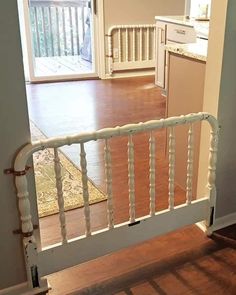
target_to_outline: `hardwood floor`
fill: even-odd
[[[51,136],[75,133],[120,125],[165,117],[166,107],[166,102],[159,89],[153,85],[154,77],[139,78],[99,81],[100,80],[75,82],[27,85],[30,118],[46,136]],[[127,137],[111,139],[111,150],[112,154],[114,210],[115,224],[120,223],[128,220],[128,213],[129,209],[128,202]],[[136,214],[137,218],[149,214],[149,150],[148,146],[149,134],[134,135],[135,155],[135,168]],[[158,210],[168,208],[168,165],[165,155],[166,132],[160,129],[155,135],[157,144],[156,153],[156,192],[157,196],[156,205]],[[94,142],[86,145],[88,164],[88,175],[102,191],[106,190],[104,171],[104,142]],[[40,228],[43,247],[61,241],[58,215],[54,215],[40,219]],[[66,212],[68,235],[70,239],[84,233],[83,208]],[[91,206],[92,231],[106,227],[107,223],[106,216],[106,201]],[[75,145],[63,151],[79,166],[79,147]],[[176,193],[175,204],[185,203],[184,192],[176,185]]]
[[[204,236],[202,232],[194,225],[146,242],[140,245],[111,254],[52,275],[48,276],[52,289],[49,294],[77,294],[106,295],[110,294],[123,295],[127,294],[144,295],[158,294],[162,295],[189,294],[212,295],[234,295],[236,288],[236,245],[235,226],[217,233],[210,239]],[[166,103],[158,88],[154,87],[154,77],[98,81],[88,81],[31,85],[27,87],[30,118],[47,136],[75,133],[158,118],[165,117]],[[119,223],[128,219],[127,154],[127,138],[120,138],[111,140],[113,171],[113,189],[115,212],[115,222]],[[134,137],[135,148],[136,209],[137,217],[147,214],[149,209],[148,182],[149,165],[148,150],[148,134],[141,134]],[[166,139],[164,130],[154,134],[157,140],[156,163],[157,168],[156,185],[157,197],[156,204],[158,211],[168,207],[168,166],[165,155],[165,147]],[[105,192],[103,149],[103,143],[99,142],[86,145],[88,158],[88,176]],[[43,247],[60,241],[60,232],[58,216],[55,215],[40,219],[40,228]],[[84,233],[83,212],[82,208],[66,212],[69,239]],[[106,201],[91,206],[92,231],[106,226]],[[79,150],[78,145],[64,150],[73,162],[78,164],[79,156]],[[185,192],[176,185],[175,192],[175,204],[185,203]]]
[[[140,245],[111,254],[52,275],[48,276],[52,289],[48,294],[55,295],[69,294],[88,295],[180,295],[232,295],[236,294],[236,225],[217,232],[210,238],[206,237],[196,226],[191,226],[146,242]]]

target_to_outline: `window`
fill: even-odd
[[[190,16],[196,18],[208,18],[210,17],[211,1],[212,0],[191,0],[191,3]]]

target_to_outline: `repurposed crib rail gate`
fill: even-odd
[[[155,49],[156,43],[155,38],[155,25],[151,24],[145,24],[143,25],[122,25],[112,26],[109,30],[107,35],[108,56],[107,54],[109,76],[112,76],[113,72],[123,70],[124,70],[155,68]]]
[[[198,113],[158,120],[154,120],[143,123],[126,125],[121,127],[103,129],[95,132],[64,137],[52,138],[27,144],[17,155],[14,166],[15,178],[23,238],[23,244],[29,288],[40,288],[45,282],[42,277],[49,274],[81,263],[134,244],[197,222],[205,221],[207,228],[211,226],[214,219],[214,209],[216,197],[215,180],[215,175],[217,156],[218,128],[217,120],[212,116],[206,113]],[[29,158],[33,153],[46,148],[54,148],[55,154],[55,164],[56,185],[58,194],[59,220],[61,227],[61,243],[42,249],[36,241],[33,228],[25,167]],[[64,203],[60,161],[57,150],[60,146],[75,144],[80,144],[80,156],[83,188],[85,231],[84,235],[70,240],[67,236],[66,220],[64,210]],[[107,189],[107,228],[96,232],[92,232],[90,222],[90,213],[86,154],[85,143],[100,139],[104,140],[105,170]],[[129,220],[121,224],[114,224],[113,213],[112,178],[112,162],[109,141],[111,137],[128,136],[127,156],[128,160],[129,201]],[[148,171],[150,180],[150,214],[136,219],[135,210],[135,199],[134,150],[133,135],[142,132],[150,132],[149,147],[150,166]],[[204,120],[210,124],[211,130],[208,179],[206,181],[207,195],[200,199],[192,200],[193,154],[193,124]],[[164,128],[169,128],[169,197],[169,209],[157,212],[155,205],[155,138],[152,132]],[[186,203],[178,206],[174,206],[175,144],[175,126],[189,124],[188,145],[187,177],[186,192]]]

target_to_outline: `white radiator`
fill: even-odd
[[[146,24],[144,25],[122,25],[112,26],[109,30],[107,35],[108,56],[107,54],[108,67],[108,71],[110,76],[116,71],[133,70],[140,69],[155,68],[155,25],[151,24]]]

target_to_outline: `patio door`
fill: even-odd
[[[33,82],[42,81],[51,81],[77,79],[81,78],[94,77],[98,77],[97,70],[97,52],[98,46],[95,38],[96,24],[96,1],[88,0],[56,0],[52,1],[46,0],[30,0],[25,2],[24,10],[26,38],[28,57],[28,72],[29,80]]]

